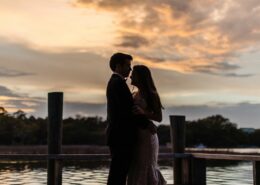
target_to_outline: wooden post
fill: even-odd
[[[191,160],[192,162],[191,158],[186,158],[182,160],[182,185],[192,185],[192,179],[191,176],[192,178],[191,164]]]
[[[63,100],[63,93],[61,92],[51,92],[53,93],[48,93],[48,153],[49,155],[54,154],[60,154],[61,152],[62,140],[62,122]],[[48,159],[48,172],[47,176],[48,176],[47,184],[50,185],[61,185],[62,183],[62,169],[61,162],[60,160],[52,159]]]
[[[252,181],[254,181],[254,185],[260,185],[260,161],[253,161],[253,176],[254,180]]]
[[[193,158],[191,161],[191,182],[192,180],[191,184],[194,185],[206,185],[206,160],[204,159],[199,159]]]
[[[185,116],[170,116],[171,132],[171,138],[173,153],[184,153],[185,145]],[[173,164],[174,180],[174,184],[182,184],[182,174],[183,170],[182,165],[182,159],[178,159],[178,158],[173,160]]]

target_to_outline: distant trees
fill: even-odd
[[[260,146],[260,129],[259,129],[252,133],[246,133],[239,129],[235,123],[230,122],[230,120],[220,115],[215,115],[200,119],[186,122],[186,146],[193,147],[199,144],[202,144],[208,147],[237,147]],[[0,107],[0,145],[42,145],[47,144],[47,118],[36,118],[33,116],[27,117],[25,111],[19,110],[11,115],[2,107]],[[105,145],[106,140],[105,135],[105,130],[108,123],[100,117],[83,117],[77,114],[74,118],[68,118],[63,120],[63,145],[80,145],[84,144],[91,145]],[[160,125],[158,128],[158,135],[161,146],[170,142],[170,127],[167,125]]]
[[[21,110],[19,110],[11,115],[7,113],[7,112],[4,108],[0,108],[0,145],[13,145],[34,144],[46,144],[47,140],[47,128],[46,119],[38,118],[37,119],[32,116],[28,118],[26,117],[26,113],[25,113]]]
[[[0,107],[0,145],[42,145],[47,144],[47,118],[36,118],[33,116],[27,117],[25,112],[19,110],[10,115],[3,107]],[[76,118],[68,118],[63,120],[63,144],[87,144],[104,145],[106,141],[105,138],[105,130],[107,123],[100,117],[88,117],[88,118],[77,115]]]
[[[91,145],[92,144],[101,145],[105,145],[106,141],[105,134],[105,129],[107,125],[106,121],[103,121],[101,117],[91,117],[85,118],[87,117],[81,117],[77,116],[76,119],[70,118],[64,120],[63,123],[63,144],[69,144],[73,145],[82,144],[87,144]]]
[[[170,142],[171,138],[170,133],[170,126],[166,125],[160,125],[159,127],[158,125],[157,132],[159,140],[159,144],[161,145],[165,145],[165,144]]]
[[[187,122],[187,125],[186,130],[187,130],[186,134],[187,145],[191,147],[192,146],[202,143],[208,147],[235,147],[244,145],[248,144],[247,139],[245,133],[238,129],[236,124],[230,122],[229,119],[225,118],[220,115],[215,115],[206,118]]]
[[[260,146],[260,129],[256,129],[258,130],[254,130],[256,131],[250,134],[248,134],[248,141],[249,139],[248,143],[253,145],[256,146]]]

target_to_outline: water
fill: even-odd
[[[45,185],[47,181],[47,171],[45,162],[4,162],[2,161],[0,165],[0,181],[2,185]],[[219,164],[219,162],[216,164],[207,164],[207,185],[253,185],[252,163],[248,162],[244,162],[227,164]],[[64,164],[63,171],[63,185],[105,185],[108,173],[107,163],[93,163],[79,162],[80,161]],[[169,184],[173,184],[173,172],[172,167],[168,164],[160,164],[160,169],[163,175]]]
[[[241,162],[239,163],[234,165],[222,166],[215,166],[207,167],[207,184],[212,185],[253,185],[253,172],[252,163],[250,162]]]

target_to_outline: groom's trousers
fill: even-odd
[[[127,176],[133,157],[133,147],[125,146],[110,146],[110,151],[112,160],[111,160],[109,173],[107,185],[126,185]]]

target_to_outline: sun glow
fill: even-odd
[[[6,0],[2,0],[0,7],[0,20],[1,24],[0,33],[0,37],[3,37],[13,41],[24,42],[34,48],[38,48],[48,50],[53,50],[59,48],[78,48],[101,47],[105,47],[112,44],[115,33],[114,18],[112,13],[102,12],[92,9],[81,9],[73,6],[65,0],[49,0],[45,1],[35,0],[19,0],[19,3],[13,2]]]

